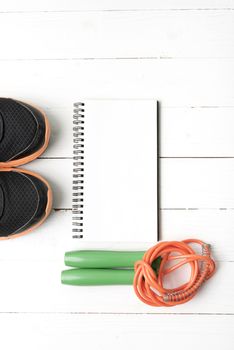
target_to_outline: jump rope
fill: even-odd
[[[73,268],[68,270],[62,271],[61,278],[63,284],[80,286],[105,285],[132,285],[137,296],[141,301],[151,306],[165,306],[169,307],[185,303],[192,299],[197,293],[203,283],[213,275],[215,271],[215,263],[211,256],[210,245],[198,239],[189,239],[181,241],[160,242],[145,252],[139,251],[98,251],[92,250],[74,251],[65,253],[65,265]],[[190,276],[189,281],[175,288],[171,289],[165,288],[164,283],[165,276],[171,274],[186,264],[190,265]],[[197,254],[192,246],[199,245],[201,252]]]

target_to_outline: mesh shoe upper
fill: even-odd
[[[10,235],[23,232],[42,219],[45,213],[47,202],[47,197],[48,189],[44,182],[33,176],[17,171],[0,171],[0,237],[6,237]]]
[[[41,147],[45,138],[45,122],[41,112],[33,107],[21,102],[12,99],[0,98],[0,162],[5,162],[23,157],[31,154]]]

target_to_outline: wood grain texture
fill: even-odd
[[[219,11],[205,13],[196,11],[178,11],[171,13],[167,11],[155,12],[150,11],[104,12],[24,13],[0,13],[0,32],[8,32],[7,36],[1,36],[1,44],[0,59],[43,59],[118,58],[164,58],[168,59],[175,58],[215,58],[234,58],[233,31],[234,11]],[[9,41],[15,44],[9,46]]]
[[[234,8],[234,4],[233,0],[199,0],[193,1],[189,0],[143,0],[145,1],[137,0],[114,0],[110,1],[106,0],[99,0],[98,2],[94,0],[88,0],[84,1],[80,0],[42,0],[38,2],[27,0],[23,0],[19,2],[15,0],[9,0],[1,3],[0,6],[0,10],[6,12],[30,12],[34,11],[37,12],[41,11],[43,12],[54,11],[58,12],[77,11],[111,11],[146,10],[152,11],[157,10],[162,10],[166,9],[171,11],[180,9],[187,10],[195,9],[199,11],[204,10],[206,11],[223,9],[230,10]]]
[[[54,61],[17,61],[13,62],[2,61],[0,67],[1,82],[0,91],[1,96],[10,96],[34,102],[43,108],[56,106],[72,108],[72,103],[78,99],[89,98],[156,98],[160,101],[162,106],[234,106],[234,76],[230,73],[234,68],[234,59],[222,60],[218,59],[210,60],[199,59],[167,60],[130,60],[108,60]]]
[[[149,344],[168,349],[180,343],[183,336],[183,341],[189,345],[190,350],[195,350],[201,346],[202,339],[206,339],[207,343],[213,349],[218,349],[231,350],[233,342],[233,335],[232,331],[234,323],[234,316],[223,316],[213,317],[209,315],[200,316],[188,315],[98,315],[51,315],[12,314],[8,315],[0,315],[0,324],[3,331],[1,340],[5,345],[5,350],[11,350],[15,347],[15,338],[18,344],[23,344],[25,350],[35,349],[35,350],[59,348],[59,349],[72,348],[77,345],[82,346],[86,349],[91,349],[95,347],[101,348],[105,350],[114,349],[112,350],[126,349],[129,345],[136,350],[141,349]],[[12,329],[14,329],[14,337],[12,337]]]
[[[143,344],[155,344],[159,347],[167,349],[177,346],[182,342],[188,344],[191,350],[195,350],[205,343],[202,339],[206,339],[207,344],[214,350],[224,349],[231,350],[233,343],[233,332],[234,320],[233,316],[223,316],[213,317],[209,315],[200,316],[190,315],[114,315],[91,315],[87,314],[77,315],[51,315],[11,314],[9,315],[0,315],[0,324],[2,331],[1,340],[4,345],[5,350],[12,350],[15,346],[15,340],[19,344],[24,344],[24,349],[27,350],[33,349],[37,350],[46,349],[59,349],[72,348],[76,346],[82,346],[86,349],[100,348],[104,350],[109,350],[110,348],[114,350],[125,349],[129,346],[137,350],[142,349]],[[12,329],[14,329],[14,337],[12,337]]]

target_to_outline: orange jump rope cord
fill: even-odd
[[[194,297],[202,284],[214,274],[215,270],[215,263],[211,256],[209,245],[197,239],[189,239],[179,242],[175,241],[167,242],[161,242],[151,248],[146,252],[141,260],[135,263],[134,290],[139,299],[145,303],[152,306],[173,306],[187,302]],[[189,264],[191,268],[191,274],[188,282],[174,289],[166,289],[163,285],[163,279],[165,275],[171,273],[185,264]],[[159,256],[162,259],[160,265],[157,276],[151,265]],[[189,244],[197,244],[201,246],[202,250],[202,254],[198,255]],[[170,267],[166,268],[166,263],[179,260],[177,261],[179,262]]]

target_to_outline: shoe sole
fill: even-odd
[[[33,176],[37,178],[43,182],[46,186],[48,188],[47,195],[47,204],[45,212],[45,214],[41,220],[34,225],[32,226],[28,229],[20,233],[13,234],[6,237],[0,237],[0,240],[5,240],[17,238],[25,235],[31,232],[35,229],[39,227],[46,219],[49,215],[51,211],[52,207],[52,201],[53,199],[52,192],[51,188],[49,184],[44,178],[37,174],[31,171],[23,169],[9,168],[3,168],[5,169],[1,169],[0,171],[12,171],[20,173],[24,173],[24,174]]]
[[[49,122],[47,117],[44,111],[38,107],[32,104],[29,104],[40,112],[44,118],[45,124],[45,141],[41,148],[37,150],[37,151],[30,155],[19,159],[6,162],[0,162],[0,168],[8,168],[20,166],[24,164],[28,163],[34,160],[40,156],[46,149],[48,145],[50,137],[51,132]]]

